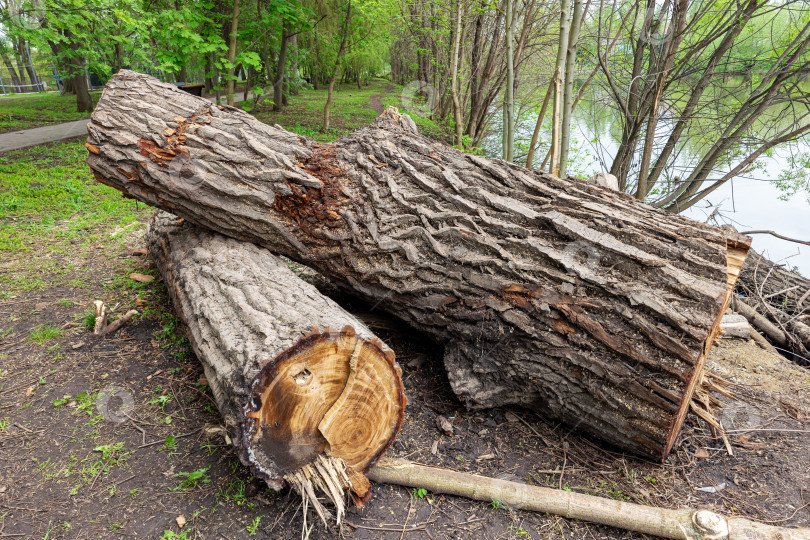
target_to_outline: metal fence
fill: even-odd
[[[45,91],[58,89],[58,75],[54,69],[48,65],[35,65],[31,64],[23,65],[0,65],[0,95],[41,92]]]

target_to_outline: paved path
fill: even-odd
[[[87,135],[87,125],[90,119],[85,119],[77,121],[31,129],[8,132],[0,135],[0,153],[21,149],[45,143],[76,137]],[[234,103],[243,102],[242,95],[244,94],[240,93],[235,96]],[[215,98],[209,98],[210,101],[215,101]],[[253,93],[249,98],[254,97]]]

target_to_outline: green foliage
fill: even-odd
[[[164,443],[160,448],[161,451],[166,451],[171,452],[177,449],[177,443],[176,439],[173,435],[169,435],[164,439]]]
[[[208,473],[210,467],[202,468],[189,472],[181,472],[174,475],[177,478],[184,478],[177,487],[173,488],[173,491],[181,491],[194,488],[201,484],[210,483],[211,479]]]
[[[190,531],[181,531],[180,533],[176,533],[170,530],[164,530],[163,534],[160,538],[160,540],[191,540],[188,535]]]
[[[259,516],[254,519],[250,525],[246,526],[246,529],[250,537],[251,536],[255,536],[258,530],[262,517],[263,516]]]
[[[808,203],[810,203],[810,152],[802,152],[788,155],[788,167],[781,172],[775,186],[781,190],[780,200],[786,201],[799,194],[803,193]]]
[[[49,324],[44,324],[39,326],[38,326],[31,330],[28,340],[37,344],[42,345],[51,340],[60,337],[64,332],[59,328]]]
[[[412,490],[412,494],[415,499],[424,499],[427,495],[427,490],[423,488],[413,488]]]

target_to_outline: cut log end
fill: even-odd
[[[242,444],[245,458],[255,474],[265,479],[270,486],[278,489],[285,480],[312,504],[323,519],[326,515],[313,490],[317,489],[335,504],[341,518],[343,492],[350,490],[356,504],[368,497],[368,482],[364,476],[392,443],[402,425],[406,400],[399,369],[390,350],[384,350],[382,344],[359,337],[351,326],[338,332],[328,330],[306,336],[266,365],[253,381],[249,399],[245,406]]]

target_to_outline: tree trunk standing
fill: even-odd
[[[194,223],[262,246],[310,265],[335,282],[444,343],[444,362],[453,391],[472,409],[517,403],[567,423],[629,451],[661,460],[674,445],[698,385],[710,379],[702,377],[706,354],[717,332],[749,242],[747,238],[639,203],[625,194],[461,152],[416,134],[411,119],[389,109],[371,126],[359,130],[330,145],[320,145],[257,121],[247,113],[217,106],[141,74],[124,71],[111,80],[89,126],[88,161],[97,179],[149,204],[168,209]]]
[[[90,95],[86,72],[85,62],[83,58],[72,56],[65,61],[70,74],[68,81],[77,98],[77,112],[93,112],[93,106],[92,99]],[[69,40],[71,48],[75,51],[78,49],[78,45]],[[66,32],[66,36],[70,39],[72,38],[71,32]]]
[[[510,162],[514,160],[515,98],[514,94],[515,86],[514,57],[514,25],[516,17],[515,12],[514,0],[506,0],[506,14],[505,18],[506,34],[506,72],[507,72],[504,96],[503,117],[503,159]]]
[[[37,76],[30,53],[30,49],[27,42],[24,39],[20,38],[19,45],[21,56],[25,62],[25,67],[32,87],[30,91],[37,92],[42,90],[42,89]]]
[[[453,49],[451,61],[451,89],[455,127],[456,141],[456,145],[460,148],[464,149],[463,140],[463,112],[461,105],[459,94],[459,88],[460,86],[458,73],[459,56],[461,33],[462,8],[461,6],[462,0],[456,0],[455,24],[454,31]]]
[[[24,51],[22,47],[22,37],[17,39],[11,39],[13,58],[16,63],[21,84],[24,92],[30,87],[26,78],[26,71],[28,71],[28,67],[26,65]]]
[[[290,23],[285,20],[282,25],[280,48],[279,53],[276,71],[276,76],[274,84],[274,111],[281,111],[283,106],[283,87],[286,64],[286,60],[288,48],[288,43],[290,31]]]
[[[660,101],[663,90],[663,79],[657,91],[653,105],[650,109],[645,133],[644,144],[642,151],[642,157],[639,170],[639,174],[635,198],[643,202],[652,187],[648,185],[648,177],[658,119],[658,110],[660,106]]]
[[[554,90],[555,85],[555,81],[552,79],[547,90],[539,112],[528,150],[526,164],[526,168],[534,168],[533,164],[535,151],[537,146],[539,135],[550,98]]]
[[[691,85],[691,91],[690,96],[658,157],[648,177],[649,188],[655,185],[665,167],[689,121],[693,118],[693,114],[705,90],[709,85],[720,62],[726,53],[734,44],[737,38],[750,21],[752,16],[762,5],[758,0],[748,0],[740,10],[740,14],[736,19],[737,23],[728,27],[723,38],[714,50],[705,68],[696,84]]]
[[[231,26],[229,36],[229,41],[228,60],[229,64],[227,86],[227,105],[234,106],[235,82],[235,68],[234,64],[236,55],[237,37],[239,13],[239,8],[240,0],[233,0],[233,8]]]
[[[367,498],[368,482],[363,476],[392,444],[404,418],[405,399],[399,370],[392,353],[365,325],[294,274],[282,260],[254,244],[239,241],[187,224],[172,215],[161,211],[153,218],[146,236],[147,245],[161,273],[177,313],[188,329],[188,338],[205,371],[205,375],[241,462],[273,489],[280,489],[285,479],[303,494],[312,490],[305,482],[330,484],[323,466],[342,472],[344,462],[349,471],[338,485],[340,496],[328,488],[324,494],[337,506],[340,519],[343,491],[350,489],[359,500]],[[316,500],[312,501],[323,518],[325,510]]]
[[[290,93],[295,96],[300,95],[299,86],[300,75],[299,72],[299,53],[297,41],[298,35],[296,32],[290,39],[290,44],[292,48],[292,66],[291,70],[292,78],[290,82]]]
[[[214,66],[211,60],[211,55],[205,55],[205,67],[204,65],[205,73],[204,78],[205,90],[209,95],[212,91],[214,86],[214,81],[213,77],[214,71]]]
[[[552,143],[550,152],[551,156],[551,172],[555,175],[559,175],[560,162],[559,164],[561,142],[562,106],[565,62],[570,29],[570,24],[569,15],[571,4],[571,0],[561,0],[561,7],[560,28],[558,44],[558,53],[555,67],[554,86],[555,84],[552,130]]]
[[[118,72],[121,69],[123,69],[123,47],[120,42],[116,42],[114,46],[114,60],[115,64],[113,67],[113,74]]]
[[[23,88],[16,70],[13,64],[13,61],[9,58],[7,54],[2,54],[2,59],[8,70],[10,75],[12,85],[15,93],[19,93],[23,91],[22,88]]]
[[[330,124],[330,110],[332,101],[334,85],[340,68],[340,63],[345,52],[346,45],[350,28],[352,13],[352,7],[351,0],[348,1],[347,13],[344,25],[340,44],[334,67],[328,84],[327,93],[327,99],[324,108],[324,120],[322,130],[324,133],[328,131]]]
[[[313,37],[313,41],[315,61],[314,65],[317,66],[312,69],[311,75],[313,88],[315,91],[319,90],[319,75],[316,67],[321,65],[320,61],[320,57],[318,35],[317,30],[312,32]]]
[[[570,142],[570,127],[574,89],[574,80],[579,34],[583,18],[583,0],[574,0],[574,7],[571,21],[567,46],[564,83],[563,111],[562,112],[559,157],[559,169],[558,176],[567,177],[567,166]]]

